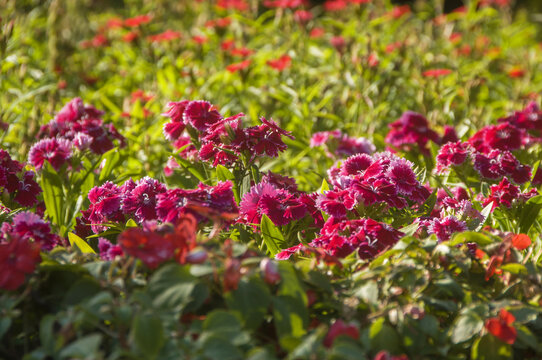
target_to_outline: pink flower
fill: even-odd
[[[456,166],[460,165],[466,161],[469,156],[471,151],[470,147],[468,143],[463,143],[460,141],[455,142],[449,142],[442,146],[436,158],[437,166],[437,172],[441,173],[447,170],[452,166]]]
[[[397,120],[389,125],[390,131],[387,135],[385,141],[393,147],[406,152],[416,149],[423,154],[429,154],[429,150],[427,144],[430,140],[436,143],[440,143],[440,139],[437,133],[430,128],[426,118],[422,115],[411,111],[407,111]]]
[[[108,240],[102,237],[98,238],[98,247],[101,260],[110,261],[114,260],[117,256],[122,257],[124,253],[119,245],[114,245]]]
[[[309,22],[313,18],[313,14],[309,11],[305,10],[298,10],[294,12],[294,17],[297,22],[301,24],[305,24]]]
[[[447,216],[442,219],[435,218],[432,222],[428,230],[436,235],[439,242],[446,241],[450,239],[451,235],[457,232],[462,232],[467,230],[467,226],[465,222],[457,219],[453,216]]]
[[[240,203],[240,214],[245,222],[255,224],[259,224],[261,220],[262,214],[266,214],[273,223],[278,226],[287,224],[292,221],[297,220],[305,216],[307,210],[304,204],[297,197],[282,189],[276,189],[273,185],[266,183],[261,183],[252,187],[250,191],[244,196]]]
[[[240,11],[245,11],[249,8],[249,4],[244,0],[218,0],[217,2],[217,6],[223,9],[234,9]]]
[[[353,155],[344,160],[341,166],[340,174],[344,176],[355,175],[361,173],[367,169],[373,162],[372,157],[367,154],[362,153]]]
[[[101,186],[97,186],[91,189],[88,194],[88,198],[90,202],[88,218],[92,226],[92,230],[96,233],[103,231],[107,228],[104,224],[111,221],[120,222],[124,222],[125,218],[121,211],[122,195],[122,190],[116,185],[108,181]]]
[[[341,36],[335,36],[330,39],[331,46],[332,45],[339,53],[343,53],[345,51],[346,45],[346,40]]]
[[[128,192],[124,194],[122,204],[122,211],[126,214],[130,215],[133,214],[138,222],[140,223],[146,220],[153,220],[157,218],[156,209],[157,195],[166,192],[166,186],[157,180],[148,177],[144,177],[136,182],[134,188]]]
[[[457,142],[461,139],[459,139],[455,130],[452,126],[446,125],[444,127],[444,133],[442,137],[441,142],[443,144],[445,144],[449,142]]]
[[[316,201],[316,206],[323,211],[333,217],[339,219],[345,219],[347,215],[348,211],[353,209],[357,203],[356,199],[351,197],[353,194],[347,190],[338,190],[336,191],[328,191],[318,197]]]
[[[509,208],[512,205],[513,201],[519,198],[520,192],[519,187],[514,185],[510,183],[506,177],[497,185],[493,185],[490,187],[491,195],[483,201],[483,205],[486,206],[491,203],[493,203],[492,210],[499,206],[503,205]]]
[[[27,240],[32,240],[39,244],[42,250],[50,251],[55,246],[56,246],[60,239],[56,234],[52,234],[51,231],[50,225],[34,213],[28,212],[21,212],[13,217],[12,223],[6,222],[2,224],[1,231],[4,234],[10,233]]]
[[[183,116],[187,106],[191,102],[187,100],[177,102],[170,102],[167,104],[168,108],[167,112],[163,113],[162,115],[170,118],[172,120],[170,122],[165,124],[163,129],[164,135],[167,140],[172,141],[176,140],[182,133],[185,128],[185,124]]]
[[[294,138],[291,133],[279,127],[272,119],[268,120],[261,116],[262,125],[253,127],[246,129],[246,134],[245,141],[246,147],[241,147],[242,150],[249,150],[254,155],[262,155],[264,154],[270,157],[277,157],[278,153],[287,149],[287,145],[282,140],[282,136],[286,136],[294,140]]]
[[[54,169],[58,171],[72,156],[72,149],[71,151],[72,144],[69,140],[63,139],[52,138],[50,139],[43,139],[33,145],[30,150],[28,155],[30,164],[32,164],[38,171],[42,168],[45,161],[48,161]]]
[[[188,123],[196,129],[200,131],[205,131],[210,126],[222,119],[222,117],[218,111],[208,102],[204,101],[192,101],[187,104],[183,114],[184,123]]]
[[[476,133],[469,139],[469,143],[478,151],[483,153],[487,153],[490,151],[495,149],[512,151],[520,148],[525,141],[527,140],[523,131],[512,124],[504,122],[498,125],[487,126]]]

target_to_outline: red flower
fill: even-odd
[[[58,171],[72,156],[72,143],[68,140],[64,139],[52,138],[50,139],[43,139],[33,145],[30,150],[28,156],[30,164],[32,164],[38,170],[42,168],[45,161],[48,161],[54,169]]]
[[[181,37],[181,33],[176,31],[171,30],[167,30],[163,32],[158,34],[147,36],[147,40],[151,42],[167,42],[173,40],[178,39]]]
[[[310,33],[310,37],[313,38],[313,39],[322,37],[325,33],[325,29],[317,27],[318,28],[313,28]]]
[[[405,111],[398,120],[389,125],[390,131],[387,135],[385,141],[393,147],[407,152],[417,148],[422,154],[429,154],[428,142],[432,141],[436,143],[440,143],[440,139],[437,133],[430,128],[427,119],[421,114],[410,111]]]
[[[152,18],[153,17],[147,14],[145,15],[141,15],[131,18],[129,18],[124,21],[124,25],[130,27],[137,27],[143,24],[146,24],[150,22]]]
[[[35,175],[33,171],[28,171],[24,173],[22,178],[19,184],[19,188],[15,196],[14,200],[24,207],[29,207],[34,206],[37,202],[37,196],[43,191],[34,179]]]
[[[216,5],[220,8],[225,9],[235,9],[241,11],[246,11],[249,7],[248,3],[244,0],[218,0]]]
[[[139,33],[135,31],[134,31],[126,33],[122,37],[122,41],[125,42],[129,43],[134,41],[135,40],[139,37]]]
[[[469,156],[471,151],[470,147],[468,143],[463,143],[460,141],[455,142],[449,142],[442,146],[436,158],[437,166],[437,172],[443,172],[451,166],[455,166],[460,165],[466,161]]]
[[[508,72],[509,77],[514,78],[519,78],[524,76],[526,72],[525,71],[525,70],[520,67],[516,66],[516,67],[511,68]]]
[[[297,22],[301,24],[305,24],[309,22],[313,18],[313,14],[309,11],[305,10],[298,10],[294,12],[294,17]]]
[[[348,324],[338,318],[331,326],[323,342],[324,346],[330,348],[335,340],[339,336],[347,336],[355,340],[358,340],[360,335],[359,330],[356,326],[352,324]]]
[[[0,288],[11,291],[15,290],[23,284],[25,280],[25,275],[33,272],[37,263],[41,262],[40,251],[38,244],[30,242],[30,240],[15,234],[10,234],[8,242],[0,243]]]
[[[488,331],[490,333],[504,342],[510,345],[514,344],[517,336],[517,331],[511,324],[515,321],[515,317],[505,309],[501,309],[498,317],[491,318],[486,320],[485,327]]]
[[[447,75],[452,73],[452,70],[448,69],[432,69],[430,70],[424,71],[422,75],[425,77],[431,77],[436,78]]]
[[[149,177],[144,177],[136,182],[134,188],[123,194],[122,210],[125,214],[134,215],[137,221],[140,223],[146,220],[153,220],[157,218],[156,211],[156,201],[158,194],[164,193],[166,190],[166,186],[158,181]]]
[[[389,14],[394,18],[396,19],[400,18],[404,15],[408,14],[412,11],[411,10],[409,5],[404,5],[400,6],[394,6],[392,10]]]
[[[192,101],[187,104],[185,109],[183,113],[183,118],[184,122],[191,125],[196,129],[200,131],[205,131],[208,127],[222,119],[222,117],[213,105],[208,102],[200,100],[201,101]]]
[[[367,63],[369,66],[370,67],[375,67],[379,65],[379,61],[378,56],[376,53],[372,53],[368,56]]]
[[[331,45],[340,53],[344,52],[344,51],[346,47],[346,40],[341,36],[335,36],[330,39],[330,41]]]
[[[245,47],[237,48],[234,47],[229,50],[230,54],[230,55],[244,58],[249,56],[253,54],[255,52],[254,51]]]
[[[145,222],[143,228],[130,228],[126,230],[119,235],[118,242],[125,253],[140,259],[151,269],[157,268],[160,264],[173,258],[179,263],[184,264],[187,255],[196,245],[195,239],[196,227],[196,220],[191,214],[184,214],[178,220],[177,225],[173,228],[166,226],[158,227],[154,222]]]
[[[267,65],[279,71],[282,71],[287,68],[290,67],[291,63],[291,57],[287,55],[282,55],[279,59],[267,61]]]
[[[59,237],[55,234],[52,235],[50,225],[34,213],[28,212],[21,212],[13,217],[13,222],[11,223],[6,222],[2,224],[1,232],[5,234],[13,234],[24,239],[31,240],[40,245],[41,249],[48,251],[52,249],[59,241]]]
[[[530,246],[532,242],[529,236],[525,234],[518,234],[513,237],[512,242],[512,246],[519,250],[523,250]]]
[[[509,208],[514,200],[518,199],[520,192],[519,187],[514,185],[510,183],[505,176],[502,181],[497,185],[492,185],[490,188],[491,192],[490,196],[483,201],[483,206],[487,206],[488,204],[493,203],[492,210],[499,206],[503,205]]]
[[[309,1],[305,0],[264,0],[263,3],[264,6],[270,8],[295,8],[303,5],[307,5]]]
[[[200,45],[205,43],[209,40],[208,39],[206,36],[200,35],[194,35],[192,38],[192,39],[195,43]]]
[[[345,9],[348,4],[346,0],[327,0],[324,4],[324,9],[327,11],[339,11]]]
[[[241,62],[231,64],[226,67],[226,70],[231,73],[234,73],[238,71],[243,70],[249,67],[251,61],[252,60],[248,59]]]
[[[457,219],[453,216],[446,216],[445,218],[441,219],[436,218],[432,221],[429,229],[428,229],[430,233],[434,233],[436,235],[439,242],[445,241],[449,240],[454,233],[466,231],[467,227],[466,223]]]

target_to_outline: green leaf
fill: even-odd
[[[195,308],[199,307],[207,297],[208,291],[205,285],[201,283],[197,283],[197,278],[191,275],[188,268],[175,264],[167,264],[154,273],[149,280],[147,291],[152,300],[154,307],[161,309],[171,309],[175,311],[180,311],[191,305]]]
[[[160,351],[166,340],[165,337],[162,322],[158,317],[151,315],[143,314],[145,315],[139,314],[134,318],[132,326],[131,337],[133,346],[141,352],[147,359],[156,359]]]
[[[243,359],[243,356],[239,349],[232,344],[229,340],[215,335],[211,335],[213,336],[204,337],[201,346],[203,350],[204,359],[238,360]]]
[[[512,358],[512,350],[511,346],[501,341],[492,335],[491,334],[487,334],[476,340],[472,348],[471,353],[471,359],[476,360],[504,360]]]
[[[400,340],[398,334],[392,327],[385,323],[385,318],[382,317],[375,320],[369,329],[369,336],[371,347],[371,351],[376,353],[382,350],[386,350],[393,354],[401,352],[400,344]]]
[[[478,232],[470,231],[466,231],[459,233],[455,234],[451,240],[448,243],[449,246],[456,246],[458,245],[472,242],[482,246],[488,245],[493,243],[492,239]]]
[[[517,263],[508,263],[510,264],[505,264],[501,266],[501,270],[506,271],[513,274],[526,274],[528,273],[527,269],[524,265]]]
[[[471,339],[476,335],[479,334],[483,327],[483,320],[473,311],[468,311],[467,313],[458,317],[455,323],[452,328],[452,332],[451,339],[452,343],[457,344],[467,341]]]
[[[243,279],[239,282],[237,289],[227,293],[225,297],[226,303],[229,309],[230,309],[242,319],[246,328],[253,330],[257,329],[263,321],[271,301],[271,295],[267,286],[258,278],[253,278],[249,280]]]
[[[119,161],[120,157],[120,156],[119,152],[117,148],[113,148],[107,152],[102,155],[102,161],[106,161],[100,172],[99,181],[103,181],[109,177]]]
[[[244,332],[238,317],[231,313],[220,309],[218,309],[209,313],[203,323],[203,328],[204,332],[200,335],[203,337],[208,336],[216,336],[224,339],[237,346],[246,344],[250,341],[250,337],[247,332]]]
[[[217,165],[216,170],[216,175],[219,181],[221,181],[234,180],[235,178],[232,172],[231,171],[222,165]]]
[[[272,256],[275,256],[285,245],[285,241],[280,231],[267,216],[266,214],[262,214],[260,226],[261,231],[264,242]]]
[[[523,206],[521,211],[519,224],[520,228],[520,232],[527,234],[531,227],[537,219],[541,209],[542,209],[542,195],[538,195],[529,199]]]
[[[4,317],[0,318],[0,341],[2,338],[7,332],[11,326],[12,321],[11,318],[7,317]]]
[[[129,219],[126,223],[125,227],[127,228],[134,227],[138,227],[138,225],[133,219]]]
[[[57,173],[47,161],[45,161],[41,173],[41,185],[43,192],[43,196],[47,213],[53,223],[60,227],[64,224],[62,222],[64,218],[63,213],[64,194],[63,193],[62,181]]]
[[[483,216],[484,220],[482,221],[481,222],[475,230],[478,231],[480,231],[487,220],[492,210],[493,204],[492,202],[490,203],[482,209],[481,214]]]
[[[329,185],[325,179],[323,179],[322,182],[321,186],[318,191],[318,193],[322,194],[326,191],[329,191],[330,189]]]
[[[300,345],[300,338],[306,333],[306,329],[308,325],[308,312],[305,304],[300,299],[290,296],[278,296],[273,298],[273,319],[281,347],[289,351],[291,351]]]
[[[88,244],[88,243],[75,234],[73,233],[69,233],[68,236],[69,241],[71,246],[75,247],[77,250],[84,254],[96,254],[96,253]]]
[[[92,358],[92,355],[96,355],[99,350],[102,339],[102,335],[97,333],[93,334],[90,334],[71,343],[61,350],[59,354],[61,358]]]

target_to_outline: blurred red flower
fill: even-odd
[[[425,77],[430,77],[437,78],[443,76],[448,75],[452,73],[452,70],[448,69],[431,69],[426,71],[421,74]]]
[[[267,65],[279,71],[282,71],[287,68],[291,66],[291,57],[287,55],[282,55],[279,59],[267,61]]]
[[[491,318],[486,320],[485,327],[488,331],[490,333],[504,342],[511,345],[515,342],[517,335],[517,330],[513,326],[509,326],[515,321],[515,317],[505,309],[501,309],[499,313],[498,317]]]
[[[129,18],[124,21],[124,25],[128,27],[137,27],[141,25],[149,23],[151,21],[152,17],[151,15],[146,14],[144,15],[139,15],[132,18]]]
[[[165,42],[173,40],[178,39],[181,37],[181,33],[176,31],[171,30],[167,30],[163,32],[158,34],[147,36],[147,40],[151,42]]]
[[[246,69],[250,65],[251,61],[252,60],[248,59],[241,62],[231,64],[226,67],[226,70],[231,73],[234,73],[238,71]]]

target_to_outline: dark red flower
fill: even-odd
[[[422,115],[411,111],[405,111],[398,120],[389,125],[390,131],[387,135],[385,141],[393,147],[406,152],[411,151],[416,149],[424,154],[429,154],[429,150],[427,144],[430,140],[436,143],[440,143],[440,139],[437,133],[430,128],[426,118]]]
[[[331,326],[323,342],[324,346],[330,348],[335,340],[339,336],[347,336],[355,340],[358,340],[360,335],[358,327],[352,324],[348,324],[338,318]]]
[[[498,338],[502,341],[510,345],[514,344],[517,336],[517,330],[511,324],[515,321],[515,317],[505,309],[501,309],[498,317],[491,318],[486,320],[485,327],[492,335]]]
[[[100,257],[103,260],[109,261],[113,260],[117,257],[123,257],[124,253],[119,245],[113,244],[105,238],[101,237],[98,240],[98,246]]]
[[[14,200],[24,207],[32,207],[38,203],[37,196],[43,191],[34,179],[35,175],[33,171],[26,171],[23,176],[19,184],[19,188],[15,196]]]
[[[184,122],[191,125],[196,129],[200,131],[205,131],[210,126],[222,119],[222,117],[212,104],[208,102],[200,100],[201,101],[192,101],[187,104],[183,114],[183,118]]]
[[[459,220],[452,215],[444,217],[443,219],[436,218],[432,221],[430,226],[428,230],[436,235],[439,242],[445,241],[449,240],[454,233],[466,231],[467,230],[467,226],[465,222]]]
[[[149,268],[153,269],[157,267],[162,263],[172,258],[173,258],[175,250],[174,242],[166,241],[163,236],[156,232],[151,231],[147,231],[143,229],[134,227],[125,230],[118,236],[118,243],[126,254],[133,256],[143,261]]]
[[[26,274],[31,274],[34,270],[37,264],[41,262],[40,251],[40,247],[35,243],[30,242],[29,238],[24,238],[16,234],[9,234],[7,242],[0,243],[0,288],[10,291],[16,290],[24,283]]]
[[[45,161],[48,161],[54,169],[58,171],[72,156],[72,144],[69,140],[63,139],[52,138],[50,139],[43,139],[33,145],[30,149],[28,157],[30,165],[31,163],[38,171],[42,168]]]
[[[12,223],[6,222],[2,224],[1,231],[5,234],[7,233],[14,234],[25,239],[32,240],[40,245],[41,249],[48,251],[58,244],[59,240],[58,235],[51,233],[51,229],[49,223],[46,222],[37,215],[30,212],[21,212],[13,217]]]
[[[488,204],[493,203],[492,210],[496,207],[503,205],[507,207],[511,207],[513,201],[519,198],[520,192],[519,187],[514,185],[510,183],[506,177],[497,185],[493,185],[490,187],[491,195],[483,201],[483,206],[487,206]]]
[[[97,186],[91,189],[88,194],[88,198],[90,202],[88,219],[92,225],[92,230],[96,233],[103,231],[107,228],[104,224],[111,221],[117,221],[124,222],[125,218],[121,210],[122,196],[122,190],[116,185],[108,181],[101,186]]]
[[[436,158],[437,166],[436,165],[437,172],[441,173],[447,170],[452,166],[457,166],[462,164],[466,161],[469,156],[471,152],[470,147],[468,143],[463,143],[460,141],[455,142],[449,142],[442,146]]]
[[[157,180],[148,177],[144,177],[136,182],[133,189],[123,195],[122,205],[122,209],[124,213],[129,215],[133,214],[138,222],[140,223],[146,220],[153,220],[157,218],[156,211],[156,203],[157,195],[166,192],[166,186]]]

